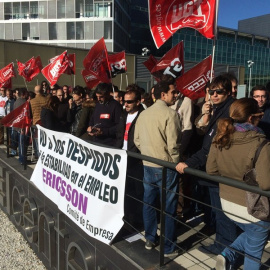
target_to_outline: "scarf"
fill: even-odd
[[[235,130],[240,132],[244,132],[252,130],[258,132],[256,133],[264,134],[263,130],[260,128],[251,124],[251,123],[246,122],[244,123],[236,123],[234,124]]]

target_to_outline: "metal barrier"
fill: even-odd
[[[128,151],[128,156],[138,159],[154,163],[163,167],[162,184],[162,189],[160,201],[161,201],[160,212],[160,251],[159,266],[162,267],[164,266],[164,248],[165,234],[164,236],[165,228],[165,217],[167,214],[165,213],[166,193],[171,191],[166,190],[166,174],[167,168],[174,170],[177,164],[171,163],[154,158],[147,156]],[[207,174],[206,172],[190,168],[187,167],[184,171],[186,175],[187,174],[212,181],[214,182],[223,184],[247,191],[253,192],[270,198],[270,191],[266,191],[262,190],[258,187],[248,185],[243,182],[237,181],[233,179],[225,177],[219,176],[212,176]],[[203,204],[203,203],[186,196],[183,194],[176,193],[179,197],[179,195]],[[176,222],[180,223],[192,229],[186,224],[174,218]],[[135,179],[133,180],[142,181],[142,179]],[[222,211],[222,209],[214,209],[218,211]],[[243,256],[246,254],[239,253]],[[207,205],[205,206],[211,207],[211,205]],[[266,267],[270,267],[267,264]],[[234,214],[228,213],[232,215]]]
[[[166,214],[165,210],[166,200],[166,192],[173,192],[166,190],[166,177],[167,169],[175,169],[176,164],[171,163],[154,158],[132,152],[128,151],[128,156],[136,159],[143,160],[159,165],[163,167],[162,176],[162,186],[160,202],[161,201],[160,209],[156,209],[160,212],[160,243],[159,266],[162,267],[165,265],[164,254],[165,230],[165,220]],[[229,178],[218,176],[210,176],[205,172],[197,170],[190,168],[186,168],[184,173],[194,176],[212,181],[217,183],[221,183],[227,185],[244,190],[256,193],[270,198],[270,191],[264,191],[259,188],[260,187],[250,186],[242,182],[234,180]],[[10,157],[10,145],[11,140],[10,135],[7,128],[6,139],[7,137],[7,157]],[[25,162],[23,165],[25,170],[27,167],[27,143],[24,143],[25,147],[24,148]],[[176,194],[182,196],[203,204],[203,203],[198,201],[193,198],[188,197],[183,194]],[[139,181],[143,182],[143,180],[134,178],[133,177],[134,181]],[[192,229],[191,227],[183,222],[180,223]],[[175,219],[176,222],[181,222],[174,217],[170,217]],[[131,197],[132,199],[137,200],[137,198]],[[222,211],[221,209],[217,209],[215,210]],[[143,200],[139,202],[143,204]],[[27,140],[26,135],[24,140]],[[208,207],[212,207],[209,204]],[[99,145],[104,146],[105,145]]]

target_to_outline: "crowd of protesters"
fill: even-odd
[[[237,78],[229,73],[215,77],[212,82],[207,84],[205,90],[205,97],[197,100],[192,100],[179,94],[175,86],[174,78],[166,75],[152,88],[151,93],[146,93],[144,89],[135,84],[129,85],[124,91],[120,91],[116,85],[101,83],[94,90],[88,89],[78,85],[72,88],[66,85],[62,86],[56,85],[50,87],[46,81],[35,87],[34,92],[21,88],[12,90],[0,88],[0,119],[25,102],[30,102],[32,121],[31,135],[34,143],[35,157],[38,158],[37,130],[36,125],[40,125],[51,130],[70,133],[87,141],[105,145],[139,153],[177,164],[176,171],[167,170],[167,188],[185,195],[196,198],[211,205],[213,209],[183,199],[183,196],[169,195],[167,191],[166,206],[166,211],[171,217],[166,217],[165,244],[165,256],[169,256],[179,254],[176,245],[176,227],[174,218],[182,218],[204,212],[205,232],[216,233],[216,240],[213,245],[202,247],[201,251],[218,255],[222,253],[223,259],[219,259],[217,269],[226,269],[228,264],[233,265],[234,255],[227,250],[223,251],[225,247],[231,245],[237,250],[237,245],[232,245],[239,236],[237,226],[242,227],[229,216],[216,209],[222,209],[224,200],[220,200],[220,188],[218,184],[189,176],[184,174],[185,168],[189,167],[205,171],[207,166],[208,173],[223,175],[222,170],[218,172],[212,163],[217,154],[212,154],[218,151],[225,153],[223,163],[227,157],[236,173],[227,173],[229,177],[234,178],[240,170],[237,164],[233,163],[231,156],[226,157],[226,149],[232,152],[235,147],[231,139],[235,131],[240,132],[236,123],[247,123],[253,133],[257,131],[259,137],[270,138],[270,123],[269,86],[258,85],[253,88],[249,98],[243,99],[232,114],[230,110],[237,99]],[[127,169],[125,215],[124,219],[133,224],[143,222],[146,240],[145,248],[149,250],[155,248],[158,244],[156,211],[152,208],[156,203],[161,189],[162,167],[148,162],[143,162],[129,156]],[[19,155],[19,162],[24,164],[25,158],[23,150],[28,144],[23,130],[16,128],[10,128],[10,143],[12,155]],[[234,119],[234,122],[228,122],[232,131],[228,142],[223,144],[217,139],[216,134],[227,132],[225,127],[218,126],[219,120],[225,118]],[[261,260],[261,250],[255,254],[249,250],[249,240],[250,234],[245,234],[245,239],[239,250],[256,260]],[[255,110],[246,113],[242,118],[235,111],[251,102]],[[4,128],[0,125],[0,143],[4,143]],[[134,197],[147,203],[143,205],[129,198]],[[253,263],[252,269],[259,269],[259,263]],[[144,183],[136,182],[132,178],[144,179]],[[209,151],[211,160],[207,162]],[[265,246],[265,236],[263,242],[261,247]],[[246,155],[240,158],[247,159]],[[269,228],[270,223],[265,222]]]

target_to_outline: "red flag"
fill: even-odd
[[[164,44],[177,30],[186,27],[192,28],[198,31],[207,38],[214,38],[215,18],[216,4],[216,0],[175,0],[171,1],[165,0],[148,0],[149,4],[149,13],[150,29],[155,43],[158,48]]]
[[[175,78],[177,78],[182,74],[184,73],[184,57],[183,46],[183,42],[181,41],[163,56],[152,69],[151,73],[155,78],[158,82],[161,79],[162,75],[170,75]],[[154,65],[155,58],[153,57],[151,59]],[[146,61],[147,62],[150,58]]]
[[[195,100],[201,97],[205,97],[205,93],[204,90],[207,82],[210,81],[210,77],[212,60],[211,54],[210,56],[206,58],[187,72],[182,76],[176,80],[177,89],[185,96],[189,97],[190,99]]]
[[[150,71],[151,74],[152,69],[157,65],[158,61],[153,55],[150,55],[147,61],[143,62],[144,66]]]
[[[67,51],[66,51],[62,53],[62,54],[51,59],[52,61],[51,63],[42,69],[42,71],[41,71],[45,78],[50,82],[51,86],[53,86],[57,81],[61,75],[61,74],[65,73],[66,70],[69,66],[69,61],[67,55]]]
[[[34,77],[40,73],[42,69],[42,65],[41,61],[40,56],[35,57],[37,58],[33,57],[25,63],[24,64],[18,61],[17,62],[19,75],[25,78],[27,82],[28,82],[32,81]]]
[[[3,119],[2,117],[1,123],[5,126],[9,127],[26,128],[26,133],[28,133],[28,130],[31,126],[31,122],[30,111],[29,102],[26,102],[20,106],[12,111],[6,116]]]
[[[117,74],[124,73],[127,71],[125,55],[125,51],[122,51],[122,52],[111,55],[108,55],[108,59],[111,70],[111,73],[112,77],[115,77]]]
[[[10,88],[11,90],[12,86],[12,82],[11,78],[6,81],[2,83],[1,81],[0,83],[0,87]]]
[[[68,67],[65,72],[65,74],[72,75],[70,74],[75,74],[76,66],[76,62],[75,53],[73,54],[67,54],[68,61],[69,63]]]
[[[108,58],[107,49],[105,43],[104,38],[101,38],[90,50],[87,55],[83,61],[83,64],[85,68],[82,72],[83,77],[86,83],[89,88],[93,88],[94,87],[100,82],[110,83],[111,81],[109,73],[110,71],[110,67],[108,63]]]
[[[12,64],[11,62],[10,64],[0,70],[0,82],[1,84],[6,83],[9,79],[10,81],[11,77],[15,77],[14,66],[13,62]]]

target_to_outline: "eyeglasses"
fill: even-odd
[[[266,99],[266,95],[257,95],[253,96],[254,99],[258,99],[263,98],[261,99]]]
[[[260,112],[262,113],[251,114],[252,117],[256,117],[257,118],[262,119],[264,115],[264,112]]]
[[[215,90],[208,90],[209,95],[212,95],[210,96],[214,95],[215,91],[217,93],[215,94],[222,95],[226,93],[226,90],[224,89],[217,89]]]
[[[123,103],[131,104],[136,102],[136,100],[124,100]]]

